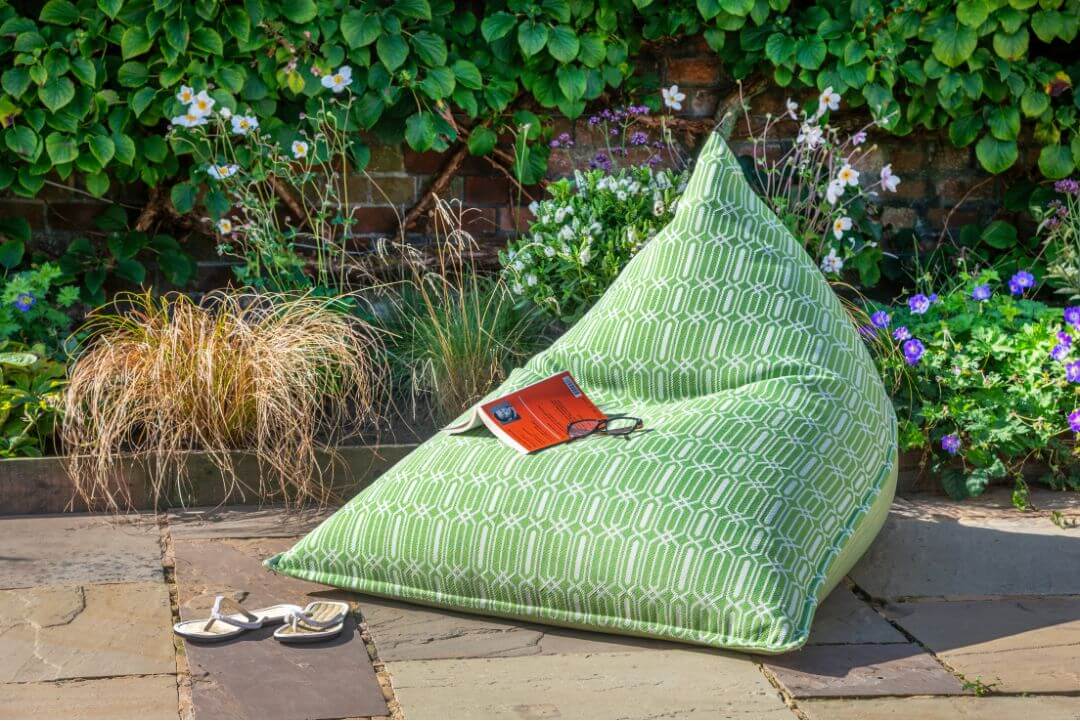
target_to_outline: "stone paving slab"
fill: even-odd
[[[138,515],[120,516],[84,514],[51,516],[0,517],[0,588],[7,589],[51,585],[153,581],[161,581],[163,577],[159,532],[152,516]]]
[[[463,658],[490,658],[561,654],[616,653],[685,649],[707,653],[708,649],[697,649],[673,642],[583,631],[449,611],[369,596],[360,596],[360,609],[381,661],[425,660]]]
[[[960,682],[932,657],[913,644],[860,644],[854,645],[808,646],[798,651],[764,659],[764,664],[794,698],[819,697],[899,696],[922,694],[944,695],[965,693]]]
[[[172,620],[167,587],[162,583],[141,583],[80,586],[60,586],[0,591],[0,682],[6,683],[131,675],[171,674],[176,670],[171,633]]]
[[[175,676],[147,676],[22,684],[0,685],[0,718],[59,719],[178,719],[178,696]]]
[[[1073,719],[1080,719],[1080,698],[1064,696],[1008,696],[960,697],[919,697],[864,699],[815,699],[798,702],[799,709],[811,719]]]
[[[973,599],[1007,595],[1080,595],[1080,573],[1063,572],[1059,569],[1080,569],[1080,528],[1063,529],[1055,525],[1046,513],[1024,513],[977,501],[958,505],[939,498],[896,499],[883,530],[850,575],[858,587],[874,598],[886,600],[921,598]],[[1080,515],[1080,494],[1071,494],[1076,512]]]
[[[966,602],[922,602],[897,604],[886,607],[885,612],[947,664],[970,681],[979,680],[985,684],[995,683],[994,690],[1006,692],[1080,693],[1080,597]],[[1080,710],[1080,697],[1075,703]]]
[[[816,614],[811,629],[808,645],[848,644],[873,644],[906,643],[907,639],[867,603],[858,597],[846,586],[841,584],[823,601]]]
[[[296,510],[291,512],[279,507],[229,506],[231,507],[197,508],[170,511],[168,515],[169,531],[174,540],[212,539],[219,538],[273,538],[303,536],[332,514],[337,508]]]
[[[192,702],[195,718],[338,718],[388,715],[388,709],[363,640],[351,615],[341,636],[325,642],[287,646],[273,639],[271,628],[250,632],[234,640],[211,644],[184,641],[192,679]],[[291,546],[295,539],[230,539],[222,540],[182,540],[174,542],[174,550],[180,612],[182,619],[205,618],[216,594],[226,594],[251,609],[278,603],[304,604],[319,598],[355,600],[350,594],[300,580],[273,574],[261,566],[262,559]]]
[[[406,661],[387,664],[397,696],[407,719],[532,718],[796,718],[752,661],[740,656],[714,652],[704,654],[681,650],[668,650],[651,653],[629,653],[426,661]]]

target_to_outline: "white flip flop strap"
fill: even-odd
[[[290,611],[286,617],[286,621],[293,632],[298,631],[298,624],[301,622],[305,625],[313,628],[322,629],[330,628],[341,623],[343,619],[340,615],[328,621],[317,621],[301,609],[294,611]]]
[[[233,603],[246,617],[253,620],[241,620],[221,612],[221,607],[225,599],[223,595],[218,595],[215,599],[210,616],[211,621],[217,621],[234,626],[239,628],[251,630],[260,628],[263,624],[262,620],[250,613],[234,602]]]

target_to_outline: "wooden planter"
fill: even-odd
[[[90,509],[74,496],[73,486],[60,457],[0,460],[0,515],[13,515],[73,512],[101,509]],[[339,449],[340,460],[332,469],[334,495],[345,500],[368,485],[386,470],[414,449],[416,445],[383,445],[379,446],[350,446]],[[188,481],[184,497],[177,497],[175,490],[171,496],[159,500],[158,507],[186,507],[228,504],[257,504],[268,499],[253,497],[250,492],[243,496],[235,489],[230,492],[220,471],[204,452],[191,452],[186,455]],[[141,463],[128,459],[118,464],[115,482],[118,488],[127,488],[137,510],[151,510],[154,505],[147,492],[150,486],[147,472]],[[258,475],[255,459],[249,452],[233,452],[237,476],[254,478]]]

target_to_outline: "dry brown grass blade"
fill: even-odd
[[[380,343],[374,331],[335,306],[340,300],[305,295],[225,291],[210,294],[200,304],[179,293],[155,298],[148,293],[124,295],[89,316],[85,329],[89,334],[71,371],[64,399],[63,443],[77,495],[91,508],[128,509],[133,501],[126,486],[115,483],[120,464],[130,459],[147,467],[151,480],[150,496],[156,503],[173,495],[183,500],[187,482],[185,452],[204,450],[221,472],[228,493],[293,504],[330,501],[335,442],[362,424],[373,422],[382,377],[378,362]],[[249,450],[257,459],[257,478],[240,478],[231,451]]]

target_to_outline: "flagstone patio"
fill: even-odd
[[[352,594],[268,573],[259,563],[310,529],[324,514],[284,515],[281,511],[232,508],[113,518],[89,515],[0,517],[0,717],[148,718],[520,718],[713,717],[736,718],[1080,718],[1080,526],[1080,495],[1035,492],[1036,512],[1013,511],[1003,491],[962,505],[926,495],[897,500],[885,530],[847,580],[822,605],[808,646],[797,652],[771,658],[458,614]],[[283,647],[265,629],[217,646],[185,644],[171,635],[173,620],[205,616],[216,593],[225,593],[248,606],[313,598],[346,599],[355,610],[341,638],[307,647]]]

